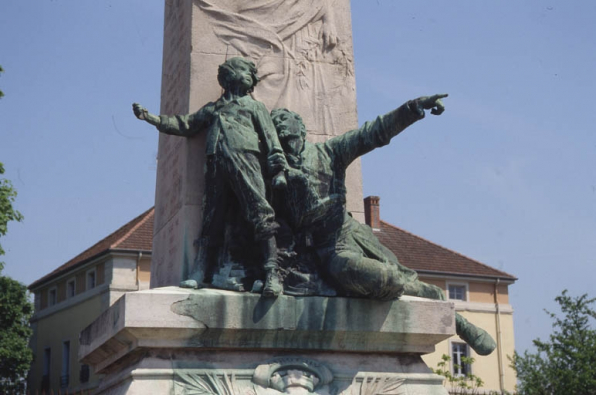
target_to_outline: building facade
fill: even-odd
[[[31,393],[76,393],[89,391],[96,387],[100,378],[78,361],[79,333],[120,297],[123,293],[149,288],[153,227],[153,209],[150,209],[68,262],[29,286],[30,291],[35,294],[35,312],[31,321],[34,333],[30,343],[35,355],[29,375],[28,384]],[[478,356],[456,336],[439,344],[435,352],[423,357],[428,366],[435,368],[445,354],[451,357],[451,367],[453,374],[464,374],[469,370],[484,381],[483,391],[513,392],[516,380],[515,373],[509,366],[507,357],[514,353],[513,311],[508,298],[508,287],[516,281],[515,277],[433,243],[381,220],[379,197],[367,197],[365,201],[365,219],[382,243],[395,253],[401,263],[417,271],[421,280],[436,285],[444,290],[448,300],[453,301],[456,310],[471,322],[487,331],[497,342],[497,350],[487,357]],[[462,356],[474,357],[477,361],[471,366],[455,366]]]
[[[456,310],[469,321],[487,331],[497,342],[497,349],[490,356],[477,356],[459,337],[455,336],[437,345],[436,351],[423,357],[429,367],[436,368],[443,355],[451,356],[450,367],[452,374],[465,374],[470,372],[484,381],[482,391],[511,392],[515,391],[516,377],[515,372],[511,367],[507,356],[513,356],[514,344],[513,309],[509,302],[509,288],[518,278],[431,242],[381,220],[379,197],[371,196],[364,199],[366,221],[380,241],[394,253],[402,264],[417,271],[420,280],[437,286],[443,290],[448,300],[453,302]],[[476,360],[470,367],[460,363],[462,356],[472,357]]]
[[[34,294],[34,314],[31,320],[33,335],[29,343],[34,355],[28,378],[28,389],[31,394],[64,394],[85,393],[96,387],[99,379],[87,365],[81,365],[78,360],[79,333],[125,293],[149,288],[151,253],[151,242],[153,231],[153,208],[136,218],[55,270],[31,284],[28,289]]]

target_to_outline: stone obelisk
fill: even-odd
[[[265,103],[268,109],[284,107],[301,114],[307,127],[309,141],[319,142],[357,127],[356,99],[349,0],[312,0],[290,1],[238,0],[165,0],[165,11],[163,62],[160,114],[188,114],[221,95],[216,76],[218,66],[230,57],[241,56],[251,59],[258,67],[261,79],[253,94],[255,98]],[[201,231],[204,181],[204,136],[188,139],[160,134],[158,157],[151,288],[178,285],[192,269],[197,251],[195,243]],[[348,188],[348,208],[358,220],[363,220],[361,169],[359,159],[349,167],[346,183]]]

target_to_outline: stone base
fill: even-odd
[[[404,394],[447,394],[440,376],[433,375],[420,356],[434,351],[434,345],[455,334],[454,309],[452,303],[408,297],[390,303],[350,298],[302,297],[281,296],[276,299],[264,299],[259,295],[210,289],[192,290],[169,287],[126,294],[80,334],[80,359],[105,375],[98,390],[99,394],[278,394],[282,393],[343,395]]]

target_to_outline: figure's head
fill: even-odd
[[[300,115],[284,108],[275,109],[270,113],[277,132],[282,147],[287,154],[298,155],[302,151],[306,137],[306,128]]]
[[[252,61],[239,57],[235,57],[228,60],[219,66],[218,73],[218,81],[221,87],[226,91],[241,90],[246,93],[249,93],[253,91],[259,80],[257,76],[257,69],[255,65]]]

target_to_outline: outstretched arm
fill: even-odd
[[[199,132],[201,127],[205,120],[203,108],[193,114],[187,115],[165,116],[163,115],[159,116],[149,113],[147,109],[137,103],[133,103],[133,112],[138,119],[143,120],[153,125],[161,132],[167,134],[188,137],[192,136]]]
[[[141,120],[144,120],[149,123],[155,126],[159,126],[160,122],[160,120],[159,116],[149,113],[147,109],[137,103],[133,103],[133,111],[136,117]]]
[[[338,159],[347,167],[352,161],[376,148],[389,144],[390,140],[411,125],[425,116],[425,110],[431,110],[431,114],[440,115],[445,109],[441,99],[447,97],[447,94],[439,94],[435,95],[422,97],[409,101],[396,109],[382,116],[377,117],[376,121],[370,122],[366,122],[361,128],[353,130],[329,140],[326,144],[335,154]]]

